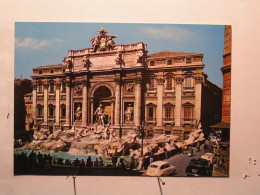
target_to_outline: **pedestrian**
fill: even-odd
[[[94,167],[98,167],[98,158],[96,158],[96,160],[94,162]]]
[[[90,155],[87,159],[87,172],[90,173],[92,172],[92,168],[93,164],[91,160],[91,159]]]
[[[85,173],[85,163],[83,159],[82,160],[79,167],[79,175],[84,175]]]

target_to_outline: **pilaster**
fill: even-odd
[[[181,125],[181,110],[182,94],[182,84],[184,79],[182,79],[184,78],[179,76],[175,78],[176,80],[176,96],[175,94],[176,99],[176,103],[174,115],[175,121],[175,125],[176,127],[180,127]]]

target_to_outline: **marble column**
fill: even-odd
[[[71,111],[70,109],[71,107],[71,94],[70,85],[71,87],[70,81],[68,78],[66,81],[66,124],[65,122],[64,127],[68,128],[66,129],[70,128],[71,124],[70,116],[71,112],[70,114]]]
[[[34,124],[35,127],[36,123],[36,113],[37,107],[36,109],[37,105],[37,88],[36,83],[33,83],[33,90],[32,94],[33,98],[32,96],[33,99],[32,104],[32,112]]]
[[[94,106],[93,99],[91,99],[90,102],[91,106],[90,104],[91,109],[90,114],[91,112],[91,124],[95,123],[94,122],[93,120],[94,114]]]
[[[114,101],[112,101],[111,104],[111,125],[115,124],[114,123]]]
[[[181,77],[176,77],[176,92],[175,90],[176,103],[174,113],[175,122],[175,126],[180,127],[181,125],[181,115],[182,99],[182,83],[184,79]]]
[[[56,97],[56,101],[55,116],[55,125],[54,123],[55,129],[59,129],[60,125],[60,89],[61,85],[59,81],[56,81],[56,95],[55,99]]]
[[[47,82],[48,81],[44,82],[44,120],[43,125],[42,123],[43,128],[47,128],[48,124],[48,86],[49,86]]]
[[[141,124],[141,87],[142,79],[141,77],[137,77],[136,79],[135,94],[135,102],[134,109],[135,107],[134,112],[134,122],[136,126],[140,126]]]
[[[201,76],[196,76],[195,79],[195,101],[194,114],[194,118],[198,124],[199,120],[200,122],[201,116],[201,103],[202,87],[203,77]]]
[[[83,88],[82,93],[83,97],[82,106],[82,126],[84,126],[84,128],[87,124],[87,80],[84,79],[83,82]]]
[[[120,122],[120,100],[121,102],[120,97],[121,99],[120,95],[121,97],[120,92],[120,78],[116,78],[115,80],[116,84],[115,97],[115,125],[118,126],[119,126]]]
[[[164,78],[160,77],[158,78],[157,79],[157,103],[156,120],[157,124],[156,127],[158,128],[162,128],[163,126],[163,94],[164,82]]]

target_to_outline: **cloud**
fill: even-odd
[[[139,27],[138,29],[140,33],[144,34],[150,38],[160,40],[170,40],[177,41],[190,40],[194,38],[196,36],[195,33],[187,29],[182,28],[178,27],[164,27],[160,28],[156,27]]]
[[[15,44],[17,48],[22,47],[20,48],[34,49],[38,49],[43,47],[49,45],[50,42],[46,40],[41,40],[30,38],[18,38],[15,40]]]

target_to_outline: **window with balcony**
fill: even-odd
[[[154,123],[156,120],[156,105],[152,103],[150,103],[146,105],[147,119],[145,120],[149,123]]]
[[[191,76],[187,76],[185,79],[185,87],[188,88],[192,88],[193,84],[192,86],[192,77]]]
[[[66,92],[66,84],[67,83],[63,82],[61,84],[61,92]]]
[[[61,107],[60,111],[61,109],[61,117],[65,118],[66,116],[66,105],[62,104]]]
[[[166,80],[166,88],[167,90],[171,90],[173,86],[172,85],[172,78],[171,77],[167,77]]]
[[[38,106],[37,104],[37,115],[38,117],[42,117],[43,115],[43,106],[39,104]]]
[[[41,93],[39,94],[43,93],[43,86],[41,82],[38,86],[38,93]]]
[[[174,105],[168,102],[167,104],[164,104],[164,122],[173,122],[174,120]]]
[[[55,111],[55,106],[51,104],[49,106],[49,117],[52,118],[53,118],[55,114],[54,115]]]
[[[49,87],[49,91],[50,93],[54,93],[54,89],[55,91],[54,86],[54,82],[50,82]]]
[[[155,88],[155,79],[153,78],[151,78],[149,82],[149,90],[154,90]]]
[[[183,125],[193,125],[193,111],[194,105],[189,102],[186,103],[182,105],[183,109]]]

